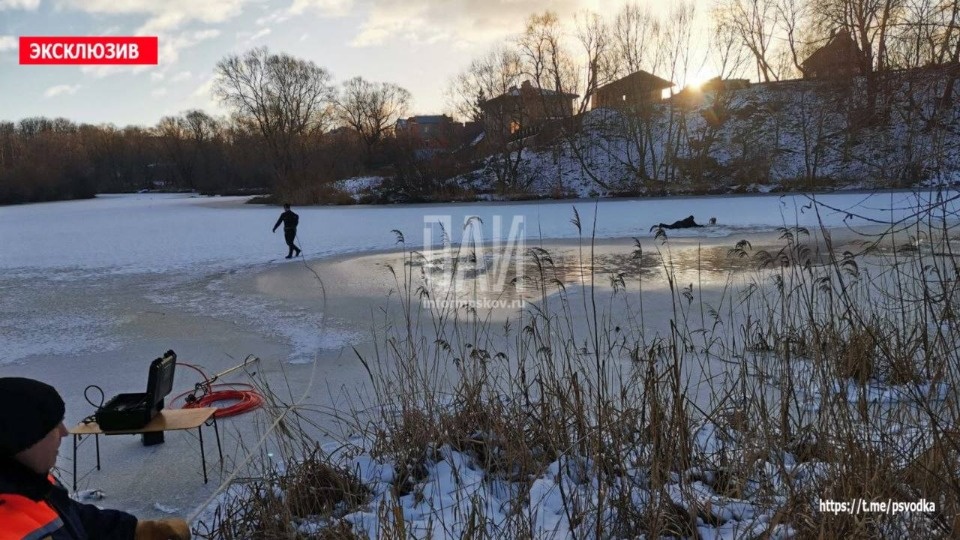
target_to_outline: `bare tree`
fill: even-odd
[[[394,127],[397,121],[406,114],[412,95],[405,89],[393,83],[370,82],[359,76],[345,82],[337,106],[341,122],[357,131],[364,144],[369,158],[374,148]]]
[[[529,17],[524,31],[516,41],[522,63],[524,74],[532,80],[538,88],[559,92],[578,93],[577,69],[571,54],[565,44],[564,35],[557,15],[549,10],[541,14],[534,14]]]
[[[717,70],[718,75],[722,79],[729,78],[740,74],[749,56],[737,31],[729,25],[715,22],[712,33],[712,43],[710,48]]]
[[[10,166],[18,157],[22,150],[16,130],[16,126],[13,122],[3,121],[0,124],[0,169]]]
[[[693,57],[692,46],[692,36],[695,17],[695,4],[684,0],[676,4],[665,24],[660,47],[665,53],[664,64],[670,79],[684,86],[686,75],[690,70],[691,63],[698,61]],[[675,106],[673,102],[667,107],[667,119],[664,127],[662,152],[663,174],[666,181],[674,180],[677,172],[678,157],[682,150],[684,137],[686,133],[686,108]],[[706,62],[704,57],[700,62]]]
[[[219,123],[205,112],[198,110],[191,110],[180,116],[162,118],[156,128],[167,157],[177,174],[183,186],[193,189],[199,188],[201,182],[209,177],[208,165],[211,160],[210,152],[213,140],[221,135]]]
[[[596,13],[582,12],[575,19],[575,36],[566,35],[555,13],[547,12],[530,16],[524,31],[516,40],[526,75],[533,79],[538,89],[539,105],[551,118],[548,133],[561,138],[555,143],[563,144],[578,161],[583,172],[597,185],[607,189],[607,183],[589,166],[585,154],[590,146],[589,140],[580,138],[580,117],[588,110],[591,97],[598,87],[609,82],[616,76],[617,70],[614,54],[614,41],[609,26]],[[557,190],[562,191],[559,162],[555,161],[558,174],[556,181]],[[567,97],[579,96],[577,107],[571,108]],[[554,160],[560,160],[560,152],[554,152]]]
[[[890,35],[887,57],[887,65],[894,68],[910,68],[930,64],[941,64],[950,58],[950,43],[956,28],[957,18],[960,2],[950,2],[952,6],[939,6],[939,0],[905,0],[903,20],[898,31]]]
[[[775,0],[727,0],[725,4],[721,5],[716,12],[715,16],[721,26],[729,27],[739,35],[743,43],[752,54],[754,58],[759,78],[765,82],[778,79],[776,70],[772,64],[772,43],[778,22],[779,16]]]
[[[483,114],[480,105],[485,101],[506,93],[509,89],[520,85],[522,75],[521,58],[515,50],[504,47],[498,47],[479,58],[472,60],[468,68],[454,77],[448,88],[448,98],[453,109],[461,118],[476,121],[482,120]]]
[[[615,16],[612,27],[614,54],[616,71],[615,75],[621,77],[642,69],[653,72],[657,69],[659,62],[659,49],[653,45],[657,39],[661,29],[660,20],[650,14],[649,10],[634,3],[630,3],[624,6]]]
[[[611,28],[600,16],[594,13],[582,13],[577,21],[577,38],[584,61],[580,69],[583,74],[579,77],[583,82],[583,95],[578,108],[577,115],[586,112],[591,97],[598,87],[602,86],[616,79],[618,67],[615,55],[615,45]]]
[[[937,6],[937,11],[942,14],[949,13],[949,17],[943,17],[940,25],[942,38],[938,40],[940,42],[937,48],[943,53],[938,56],[938,63],[942,63],[944,58],[949,55],[950,61],[955,64],[960,62],[960,36],[956,35],[960,32],[960,3],[956,0],[943,0],[939,6]]]
[[[654,151],[654,136],[658,105],[652,101],[643,101],[630,109],[597,113],[595,121],[598,129],[605,134],[604,138],[611,143],[603,147],[608,159],[616,160],[629,170],[636,183],[635,189],[642,189],[644,183],[656,174],[657,157]],[[611,31],[613,43],[613,62],[616,77],[621,77],[643,70],[657,74],[662,67],[665,55],[661,45],[664,30],[662,18],[652,15],[647,8],[634,3],[628,3],[616,13],[611,24]]]
[[[827,135],[827,128],[829,116],[839,110],[843,110],[836,95],[822,91],[818,92],[811,88],[803,86],[795,92],[796,100],[793,111],[788,120],[793,122],[793,131],[799,135],[803,153],[804,165],[803,178],[809,182],[815,182],[819,179],[821,167],[830,144]]]
[[[328,127],[331,119],[330,105],[334,90],[330,84],[331,76],[327,70],[310,61],[300,59],[284,54],[272,54],[265,48],[256,48],[241,56],[233,55],[222,59],[216,66],[215,94],[232,108],[237,121],[254,129],[262,138],[270,152],[275,172],[281,182],[288,181],[295,171],[302,172],[305,168],[304,157],[307,153],[305,147],[314,135],[321,133]]]
[[[797,74],[802,74],[801,59],[800,54],[804,52],[800,40],[800,33],[809,26],[808,17],[809,12],[807,0],[778,0],[776,9],[782,22],[783,30],[789,51],[790,63]]]
[[[897,24],[903,1],[904,0],[883,0],[881,12],[879,19],[877,33],[877,71],[883,71],[887,69],[888,60],[887,57],[887,50],[888,34],[893,26]]]
[[[514,137],[514,122],[525,115],[525,101],[516,100],[511,103],[511,109],[491,105],[485,108],[486,103],[505,94],[517,92],[524,77],[523,61],[520,54],[513,48],[498,47],[471,62],[468,68],[454,77],[450,85],[450,98],[457,113],[462,117],[482,122],[484,127],[484,136],[482,147],[486,153],[485,170],[494,176],[498,190],[504,193],[523,189],[526,182],[521,177],[520,170],[526,145],[523,137]]]
[[[821,35],[837,29],[847,29],[863,53],[863,72],[885,71],[887,63],[887,44],[890,28],[897,25],[905,0],[815,0],[813,12],[815,16],[813,23]]]
[[[203,111],[199,110],[190,110],[184,114],[180,121],[184,128],[187,134],[195,143],[200,144],[211,140],[219,136],[221,131],[221,127],[218,121]]]

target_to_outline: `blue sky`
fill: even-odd
[[[197,108],[216,114],[224,114],[210,93],[215,64],[227,54],[236,54],[260,46],[313,61],[329,70],[337,83],[358,75],[373,81],[393,82],[411,91],[414,101],[411,113],[435,114],[446,109],[444,92],[450,78],[494,45],[521,31],[528,15],[548,9],[557,12],[563,21],[571,21],[575,13],[587,9],[607,14],[618,9],[625,0],[0,0],[0,120],[18,120],[29,116],[65,117],[78,122],[152,126],[162,117]],[[18,36],[71,35],[158,35],[160,46],[160,65],[131,67],[99,66],[22,66],[18,64]]]

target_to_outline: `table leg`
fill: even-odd
[[[75,493],[77,489],[77,443],[78,435],[74,434],[73,437],[73,490]]]
[[[223,460],[221,444],[218,427],[218,424],[215,413],[213,417],[213,426],[215,430],[215,434],[217,443],[219,457],[221,465],[221,470],[223,466]]]
[[[199,439],[201,448],[201,455],[202,465],[204,480],[204,485],[208,482],[206,466],[205,459],[205,454],[203,438],[202,431],[202,423],[198,428]]]
[[[97,470],[100,471],[101,469],[100,451],[99,442],[99,434],[95,434],[96,457],[97,459]]]

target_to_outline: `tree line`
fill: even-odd
[[[99,192],[125,192],[146,189],[181,189],[212,193],[251,192],[262,190],[301,204],[323,202],[337,195],[330,185],[335,180],[363,174],[410,175],[431,165],[417,164],[412,173],[408,157],[419,150],[419,141],[388,137],[397,121],[408,113],[410,92],[392,83],[374,82],[356,76],[336,88],[328,71],[312,62],[260,48],[225,58],[217,64],[215,93],[231,109],[230,117],[216,117],[197,109],[161,119],[155,127],[78,124],[63,118],[32,118],[0,123],[0,204],[90,197]]]
[[[493,186],[502,193],[521,193],[532,186],[532,176],[522,170],[535,139],[510,140],[489,134],[479,148],[456,152],[424,152],[424,141],[394,133],[395,123],[409,112],[411,93],[398,85],[355,77],[337,85],[329,71],[313,62],[260,48],[223,58],[216,66],[215,95],[231,110],[228,117],[214,117],[199,109],[164,118],[154,127],[76,124],[66,119],[31,118],[0,124],[0,204],[83,197],[101,192],[163,187],[222,193],[260,189],[301,204],[334,201],[343,197],[333,185],[339,179],[366,174],[388,177],[385,189],[401,200],[462,196],[462,188],[450,178],[477,169],[494,178]],[[960,59],[960,0],[721,0],[710,14],[710,31],[703,37],[693,3],[681,2],[663,16],[632,3],[611,14],[581,13],[568,25],[551,12],[533,14],[511,40],[473,59],[448,85],[449,105],[459,119],[483,121],[482,103],[530,80],[537,88],[577,95],[569,116],[576,120],[590,109],[590,97],[598,87],[641,69],[682,85],[687,74],[697,71],[769,82],[800,77],[803,59],[841,30],[848,32],[863,53],[868,98],[850,100],[866,118],[880,114],[888,122],[893,112],[888,97],[901,91],[900,87],[884,89],[884,73],[926,66],[943,66],[946,82],[938,85],[942,110],[951,108]],[[632,147],[628,153],[637,181],[670,181],[697,169],[694,152],[709,162],[709,128],[691,135],[689,110],[652,102],[615,119],[612,138]],[[558,124],[555,140],[582,165],[580,172],[602,189],[611,181],[588,164],[595,152],[582,142],[579,121]],[[810,139],[811,149],[828,141]],[[487,131],[502,131],[487,120]],[[467,141],[457,141],[453,149],[464,148]],[[725,108],[722,96],[715,107]]]

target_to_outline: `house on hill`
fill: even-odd
[[[498,134],[502,137],[516,138],[535,133],[546,122],[559,119],[570,118],[574,110],[573,101],[579,95],[535,87],[528,81],[524,81],[519,88],[515,86],[510,87],[507,92],[484,102],[479,106],[483,113],[485,130],[488,136]]]
[[[691,85],[686,87],[670,98],[675,102],[694,104],[702,102],[706,94],[713,93],[731,92],[749,87],[750,83],[749,79],[724,79],[718,76],[705,81],[698,85]]]
[[[844,78],[864,74],[870,70],[869,62],[866,54],[862,52],[855,41],[846,29],[835,33],[825,45],[815,51],[805,60],[800,64],[804,79]]]
[[[649,103],[661,101],[663,90],[673,87],[673,83],[645,71],[640,70],[615,81],[597,88],[591,97],[591,108],[596,109],[605,107],[616,108],[630,108]]]
[[[750,83],[749,79],[722,79],[719,75],[706,81],[700,85],[700,90],[703,92],[714,91],[732,91],[747,88],[749,87]]]
[[[443,115],[417,115],[397,120],[395,127],[395,132],[398,137],[403,136],[422,149],[430,149],[434,151],[456,151],[467,145],[481,133],[483,129],[479,122],[471,121],[463,123],[455,120],[451,116]]]
[[[418,115],[398,120],[396,124],[396,133],[404,133],[427,142],[438,142],[442,143],[447,141],[453,137],[457,128],[462,126],[458,123],[454,122],[452,118],[444,114],[445,115]]]

